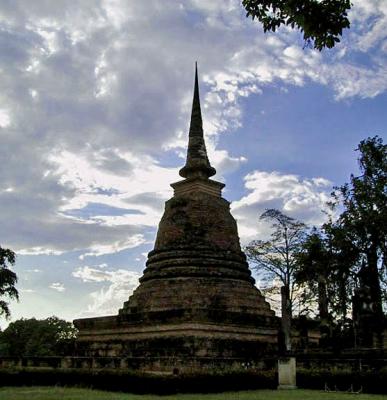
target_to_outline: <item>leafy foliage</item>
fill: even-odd
[[[303,244],[300,252],[296,257],[299,267],[295,277],[298,284],[305,284],[312,296],[318,299],[321,320],[330,330],[330,334],[336,341],[350,337],[352,329],[360,329],[364,346],[367,339],[372,346],[372,331],[379,335],[377,340],[381,341],[384,317],[382,303],[386,296],[387,191],[387,147],[378,136],[361,141],[357,150],[361,153],[358,160],[361,174],[357,176],[351,175],[350,182],[334,189],[332,207],[340,211],[338,218],[323,225],[320,231],[314,230],[307,238]],[[349,319],[351,309],[353,313],[353,320]]]
[[[271,221],[271,226],[273,230],[268,241],[257,240],[250,243],[245,250],[248,258],[255,264],[255,268],[266,281],[267,283],[276,279],[281,282],[281,321],[283,340],[281,343],[282,351],[289,351],[291,348],[291,341],[290,336],[292,315],[294,306],[296,283],[294,276],[297,266],[295,255],[299,252],[300,247],[304,241],[306,227],[303,223],[285,215],[278,210],[274,209],[267,209],[260,217],[261,220],[267,220]]]
[[[356,280],[356,274],[353,269],[357,259],[357,253],[352,244],[342,234],[342,230],[333,227],[330,221],[320,230],[314,228],[303,244],[300,252],[296,256],[298,264],[298,269],[295,275],[295,280],[303,289],[301,296],[301,302],[311,303],[311,299],[317,300],[318,306],[318,315],[320,322],[320,346],[338,349],[352,344],[352,322],[349,317],[348,312],[350,308]]]
[[[351,346],[356,341],[355,337],[359,332],[365,340],[357,342],[365,346],[369,336],[371,345],[375,332],[377,341],[381,343],[381,336],[384,326],[383,304],[386,305],[387,293],[387,147],[379,136],[362,140],[357,149],[360,153],[359,158],[360,176],[351,175],[350,182],[336,188],[333,193],[332,216],[336,212],[338,216],[334,221],[333,217],[319,229],[314,228],[308,235],[303,223],[287,216],[276,210],[267,210],[260,219],[272,221],[273,231],[269,241],[255,240],[246,247],[246,254],[267,286],[264,294],[271,294],[275,291],[274,278],[288,291],[289,304],[285,309],[282,303],[282,319],[291,316],[297,299],[303,314],[307,314],[317,302],[320,320],[322,337],[327,345],[333,347]],[[349,318],[352,310],[354,319]]]
[[[271,31],[275,32],[281,25],[286,25],[299,29],[302,33],[306,44],[312,45],[320,51],[324,48],[332,48],[339,42],[344,29],[349,28],[350,23],[347,17],[347,13],[351,6],[350,0],[243,0],[242,3],[247,12],[246,17],[257,18],[263,25],[264,32]]]
[[[36,357],[45,356],[65,355],[75,338],[77,330],[71,323],[53,316],[43,320],[38,320],[34,318],[30,319],[21,319],[11,323],[0,335],[0,354],[3,356],[32,356]]]
[[[11,270],[10,267],[15,264],[16,257],[14,252],[9,249],[5,249],[0,247],[0,315],[5,315],[6,319],[10,317],[10,312],[8,302],[3,299],[5,297],[12,299],[18,300],[19,298],[18,292],[14,285],[17,283],[17,277],[16,273]]]
[[[340,232],[347,242],[351,243],[358,256],[357,261],[361,268],[357,276],[360,285],[370,287],[372,300],[377,308],[377,313],[382,314],[382,297],[386,298],[387,252],[387,147],[378,136],[361,141],[357,149],[360,153],[359,160],[360,176],[351,175],[350,182],[336,189],[334,196],[337,205],[341,206],[343,210],[333,228]]]
[[[347,235],[343,227],[335,222],[329,222],[323,226],[326,237],[326,244],[329,250],[330,263],[329,280],[329,304],[331,311],[331,315],[335,321],[341,320],[341,325],[345,324],[348,317],[348,312],[351,307],[352,296],[356,285],[359,254],[357,248]]]
[[[346,318],[355,283],[356,275],[356,271],[354,268],[358,259],[358,254],[357,250],[351,241],[350,242],[340,227],[335,226],[331,221],[323,225],[321,230],[314,228],[303,243],[300,251],[296,256],[298,267],[295,277],[298,284],[305,284],[310,291],[312,296],[318,299],[319,309],[319,317],[322,319],[327,318],[335,320]]]
[[[318,298],[319,312],[320,319],[328,319],[328,284],[332,269],[332,256],[321,233],[315,227],[311,234],[307,236],[301,247],[300,252],[296,254],[296,258],[298,266],[295,276],[295,280],[300,284],[305,284],[315,298]]]
[[[274,279],[278,279],[282,286],[289,287],[290,315],[294,306],[295,282],[294,277],[297,267],[297,262],[295,255],[299,252],[305,238],[306,228],[305,224],[286,215],[275,209],[269,209],[260,216],[260,220],[267,220],[271,221],[272,232],[269,240],[254,240],[244,249],[248,258],[253,264],[260,277],[266,285],[272,285]]]

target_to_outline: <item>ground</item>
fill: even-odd
[[[183,394],[163,396],[149,395],[137,395],[124,393],[120,393],[97,391],[86,389],[51,387],[30,387],[14,388],[9,387],[7,388],[0,388],[0,400],[105,400],[161,400],[192,400],[294,400],[298,399],[307,400],[354,400],[354,394],[338,393],[325,393],[320,391],[304,390],[295,390],[279,391],[267,390],[236,392],[232,392],[217,394]],[[355,400],[384,400],[387,398],[383,395],[360,394],[355,396]]]

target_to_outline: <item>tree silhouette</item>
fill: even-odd
[[[281,282],[281,303],[282,325],[283,332],[285,336],[285,348],[290,351],[290,331],[296,284],[294,277],[297,269],[297,261],[295,256],[299,251],[305,237],[306,225],[299,221],[284,214],[278,210],[274,209],[267,209],[260,217],[261,220],[267,220],[271,222],[272,232],[269,240],[265,241],[261,240],[252,241],[245,249],[246,254],[249,260],[253,263],[255,268],[263,279],[267,281],[277,279]]]
[[[10,299],[14,299],[18,300],[19,298],[18,292],[14,285],[17,283],[17,277],[16,273],[12,271],[9,267],[12,265],[14,265],[16,257],[14,252],[9,249],[4,249],[0,246],[0,315],[5,315],[6,319],[10,317],[10,312],[9,308],[8,303],[4,298]]]
[[[350,182],[336,189],[334,196],[338,204],[343,210],[336,223],[346,237],[354,246],[359,256],[358,261],[362,266],[362,270],[359,276],[362,285],[369,287],[373,305],[376,313],[381,317],[383,313],[382,308],[383,288],[386,282],[387,258],[387,147],[378,136],[361,141],[357,149],[360,153],[358,160],[361,173],[359,176],[351,175]]]

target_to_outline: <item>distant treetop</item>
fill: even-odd
[[[242,3],[247,12],[246,16],[253,19],[257,18],[263,25],[264,32],[271,31],[275,32],[281,25],[290,26],[299,30],[303,33],[303,36],[306,46],[312,46],[320,51],[324,48],[332,48],[339,42],[342,35],[343,29],[350,27],[350,23],[347,17],[347,13],[351,6],[350,0],[242,0]]]

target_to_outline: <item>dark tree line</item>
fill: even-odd
[[[0,330],[0,356],[12,356],[16,357],[29,356],[53,356],[70,354],[73,347],[77,330],[71,323],[53,316],[42,320],[33,318],[29,319],[21,319],[10,323],[8,327],[2,332]],[[8,319],[10,317],[9,300],[19,300],[18,290],[16,289],[17,275],[11,268],[15,263],[17,257],[12,250],[0,247],[0,315]]]
[[[34,318],[28,319],[21,319],[11,323],[4,331],[0,333],[0,356],[25,357],[37,357],[52,356],[67,355],[71,354],[77,331],[73,324],[53,316],[48,318],[40,320]]]
[[[386,308],[387,288],[387,147],[378,136],[361,141],[357,149],[360,175],[350,175],[350,182],[334,189],[330,205],[336,218],[332,218],[320,228],[309,229],[301,222],[293,219],[276,210],[267,210],[260,218],[272,221],[273,233],[268,241],[257,240],[249,244],[246,249],[248,257],[258,272],[267,281],[276,277],[282,287],[282,318],[286,325],[286,318],[291,319],[296,301],[304,307],[299,308],[304,315],[313,312],[319,317],[323,341],[349,330],[355,331],[359,339],[357,344],[369,346],[381,341],[385,322],[384,308]],[[297,241],[289,241],[289,232],[296,235]],[[290,333],[290,322],[287,329]]]

